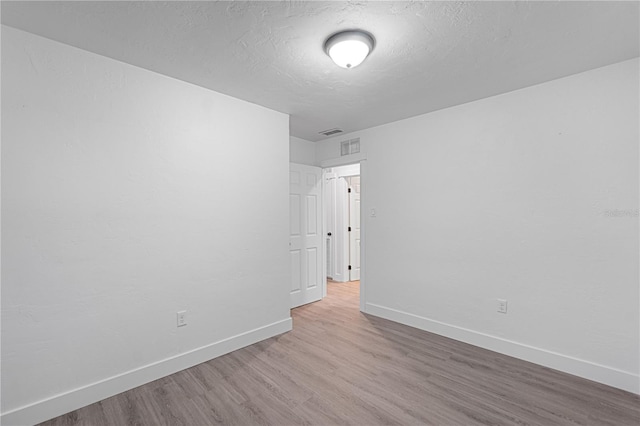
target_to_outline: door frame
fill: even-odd
[[[367,246],[366,242],[367,234],[366,229],[369,207],[367,195],[367,163],[366,155],[360,154],[346,156],[343,158],[337,158],[321,161],[320,166],[323,170],[327,168],[356,164],[360,163],[361,194],[361,216],[360,220],[361,232],[361,254],[360,294],[359,307],[361,312],[366,312],[366,273],[367,275],[366,260]],[[326,283],[327,279],[326,268],[327,263],[326,255],[327,251],[326,242],[326,238],[323,238],[323,296],[326,296]],[[326,235],[325,222],[324,217],[325,213],[323,208],[322,212],[323,216],[323,235]],[[322,184],[323,198],[324,200],[325,183],[324,178]]]
[[[356,280],[360,280],[360,272],[361,270],[359,260],[356,264],[356,259],[360,257],[359,254],[361,243],[361,230],[360,225],[362,216],[360,191],[361,187],[361,179],[359,173],[358,175],[349,177],[348,201],[349,205],[348,213],[349,219],[349,227],[347,248],[348,252],[349,277],[349,281],[353,280],[354,276],[357,276]],[[352,183],[357,176],[358,182],[357,186]],[[357,210],[358,214],[355,214],[356,206],[358,206]],[[356,197],[358,201],[355,201]]]
[[[347,268],[350,263],[350,235],[347,231],[350,219],[350,178],[360,175],[360,164],[333,167],[323,170],[325,187],[324,197],[325,203],[324,207],[326,231],[334,234],[326,239],[331,243],[331,249],[327,248],[327,254],[331,254],[332,258],[327,260],[327,264],[331,266],[332,277],[335,281],[342,282],[350,281],[351,271]]]

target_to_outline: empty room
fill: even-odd
[[[0,424],[4,425],[524,425],[640,425],[640,1],[1,1],[1,273]]]

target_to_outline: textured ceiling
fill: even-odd
[[[312,141],[322,140],[321,130],[339,127],[347,132],[370,127],[524,87],[639,56],[639,2],[338,2],[297,1],[275,2],[150,2],[14,2],[2,1],[2,23],[280,111],[291,115],[291,134]],[[365,29],[376,36],[376,47],[368,59],[358,68],[347,70],[335,66],[323,51],[323,41],[335,31],[354,28]]]

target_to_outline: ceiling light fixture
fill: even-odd
[[[336,33],[327,39],[324,46],[325,51],[338,66],[349,69],[357,66],[362,63],[372,50],[374,46],[374,39],[372,35],[362,30],[352,30]]]

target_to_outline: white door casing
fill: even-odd
[[[323,259],[322,245],[322,215],[321,180],[322,170],[317,167],[290,163],[290,245],[291,277],[291,304],[292,308],[316,301],[322,298]]]
[[[359,175],[351,178],[350,177],[349,199],[349,266],[350,264],[349,277],[350,281],[360,280],[360,255],[361,239],[360,214],[361,210],[360,193],[360,179]]]

